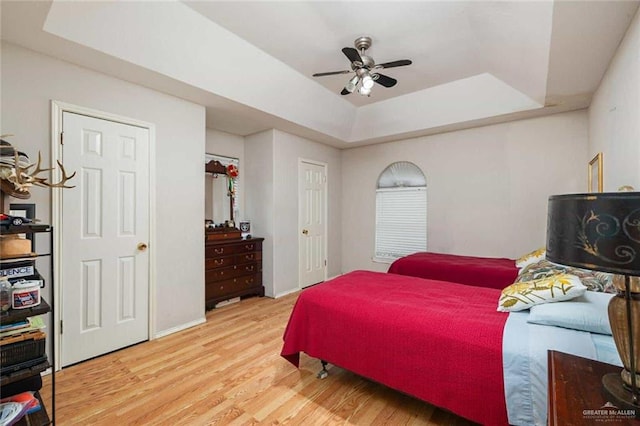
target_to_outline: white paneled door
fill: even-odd
[[[299,161],[299,168],[299,280],[301,288],[324,281],[326,277],[326,231],[326,189],[327,185],[326,166],[319,164],[303,161]]]
[[[62,210],[62,311],[61,358],[63,367],[148,339],[149,275],[149,257],[147,247],[149,239],[149,133],[147,129],[72,113],[63,112],[63,162],[66,170],[78,172],[72,182],[77,188],[63,191]]]

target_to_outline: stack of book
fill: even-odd
[[[35,268],[35,260],[15,260],[17,261],[4,263],[0,264],[0,277],[6,277],[12,284],[21,279],[40,279]]]
[[[40,304],[39,300],[22,309],[14,309],[13,302],[9,309],[0,313],[0,382],[2,386],[2,392],[1,410],[13,412],[17,410],[19,417],[39,409],[40,405],[24,401],[4,400],[9,397],[14,397],[27,392],[32,394],[41,388],[42,382],[39,372],[44,371],[49,365],[46,354],[46,344],[45,323],[43,315],[49,312],[49,306],[45,303]],[[33,280],[37,283],[43,283],[42,279],[35,267],[35,261],[30,259],[17,259],[19,260],[0,263],[0,277],[5,278],[13,285],[24,280]]]
[[[42,364],[47,362],[45,340],[46,342],[46,335],[44,331],[45,323],[40,315],[36,315],[16,322],[0,323],[0,374],[5,375],[10,374],[16,371]]]

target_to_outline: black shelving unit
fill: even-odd
[[[28,234],[49,233],[49,253],[33,253],[29,255],[22,256],[0,257],[0,263],[5,264],[47,257],[49,258],[51,276],[49,282],[50,289],[49,304],[43,296],[39,305],[24,309],[12,309],[0,314],[0,324],[9,324],[19,322],[33,316],[49,314],[50,318],[48,329],[51,333],[48,335],[50,352],[49,359],[35,365],[13,371],[0,376],[0,388],[15,382],[40,374],[51,367],[51,404],[49,408],[50,418],[46,406],[42,400],[39,392],[35,393],[40,402],[41,409],[22,418],[16,425],[43,426],[55,423],[55,325],[54,316],[55,296],[53,242],[53,227],[41,224],[26,224],[19,226],[12,226],[8,228],[0,227],[0,234]]]

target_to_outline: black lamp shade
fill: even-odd
[[[617,192],[611,193],[571,194],[550,196],[548,206],[546,258],[554,263],[619,274],[640,276],[640,192]]]
[[[602,380],[605,395],[619,406],[633,410],[635,417],[640,417],[640,391],[638,385],[640,381],[640,353],[637,346],[640,341],[640,288],[637,284],[640,274],[640,192],[619,192],[613,193],[573,194],[550,196],[548,207],[546,258],[552,262],[625,276],[623,286],[613,278],[618,293],[609,302],[608,311],[613,337],[624,368],[620,374],[606,374]],[[632,279],[637,282],[632,286]]]

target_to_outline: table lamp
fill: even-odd
[[[640,192],[618,192],[614,193],[601,193],[557,195],[549,197],[548,210],[546,258],[552,262],[592,270],[620,274],[613,279],[617,292],[608,305],[608,314],[614,340],[624,368],[620,374],[615,373],[605,375],[602,380],[604,389],[613,404],[625,409],[635,409],[636,417],[640,416],[639,393],[640,377],[639,371],[640,316]]]

